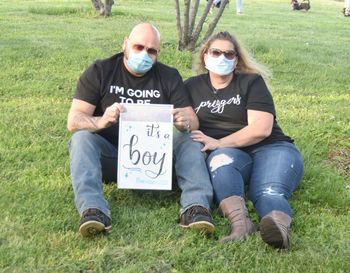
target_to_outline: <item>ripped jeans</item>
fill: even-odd
[[[212,151],[207,158],[207,163],[210,174],[216,200],[219,204],[224,199],[234,195],[244,197],[245,193],[245,186],[248,190],[248,197],[253,203],[258,214],[261,218],[273,210],[283,211],[290,216],[292,215],[292,210],[288,202],[288,200],[301,181],[304,169],[301,155],[297,148],[291,143],[283,141],[279,141],[274,143],[265,145],[257,148],[249,152],[236,148],[222,148]]]

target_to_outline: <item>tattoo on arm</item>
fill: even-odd
[[[73,120],[74,127],[78,130],[88,130],[92,132],[98,131],[99,129],[97,125],[97,122],[100,117],[95,117],[89,116],[83,113],[78,113],[74,115]]]

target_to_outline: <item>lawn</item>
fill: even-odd
[[[350,19],[341,15],[342,2],[329,0],[312,0],[309,13],[292,11],[288,0],[244,0],[244,16],[236,16],[234,1],[230,3],[216,29],[234,32],[259,61],[273,69],[273,77],[269,84],[275,100],[278,120],[285,133],[293,137],[305,160],[305,177],[291,200],[294,211],[291,251],[279,252],[263,243],[258,234],[241,243],[221,244],[217,240],[229,231],[228,222],[219,216],[217,209],[213,211],[216,228],[215,236],[210,237],[194,232],[181,230],[177,224],[180,192],[142,192],[118,189],[113,185],[106,185],[104,189],[111,208],[113,219],[113,230],[110,235],[84,239],[78,232],[79,217],[74,206],[74,198],[70,180],[67,144],[70,134],[66,129],[66,118],[77,80],[86,67],[95,60],[107,57],[121,50],[122,41],[136,23],[148,21],[158,26],[162,36],[160,61],[178,68],[184,79],[194,75],[192,69],[193,53],[177,51],[177,38],[174,5],[173,0],[117,0],[110,18],[101,18],[94,14],[89,0],[9,0],[0,2],[0,106],[0,209],[2,213],[0,229],[0,272],[238,272],[350,272],[350,211],[350,23]],[[250,203],[250,211],[254,220],[259,221]]]

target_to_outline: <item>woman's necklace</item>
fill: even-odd
[[[217,84],[221,86],[219,88],[215,88],[209,76],[209,83],[211,87],[212,91],[214,95],[217,95],[220,90],[220,89],[224,89],[225,88],[229,85],[232,80],[233,74],[232,76],[230,75],[226,81],[222,83],[219,84]]]
[[[215,94],[213,95],[217,95],[218,91],[218,89],[214,88],[212,84],[211,86],[212,92]]]

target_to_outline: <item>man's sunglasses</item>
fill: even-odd
[[[145,49],[147,53],[148,54],[153,56],[157,56],[158,54],[158,50],[154,48],[148,48],[143,45],[139,44],[134,44],[132,47],[134,51],[140,52],[144,50]]]
[[[215,58],[219,58],[223,53],[225,55],[223,56],[229,60],[233,60],[237,55],[237,53],[233,50],[229,50],[223,51],[219,49],[213,48],[209,48],[208,51],[210,55],[211,56]]]

